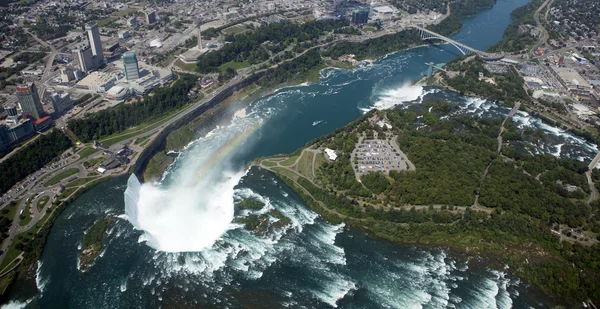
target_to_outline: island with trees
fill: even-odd
[[[589,201],[593,185],[586,181],[587,164],[573,159],[557,158],[550,155],[530,155],[522,145],[545,142],[544,132],[518,129],[511,118],[476,118],[461,116],[449,102],[424,102],[422,107],[371,112],[328,135],[315,139],[294,154],[257,159],[254,165],[275,173],[303,198],[308,206],[331,222],[343,222],[375,236],[398,242],[450,247],[474,255],[486,255],[501,265],[509,265],[511,271],[556,299],[559,304],[573,305],[588,301],[600,303],[600,225],[595,214],[600,201]],[[357,177],[354,171],[358,165],[351,157],[360,140],[374,137],[389,143],[395,142],[415,166],[415,170],[377,172]],[[334,161],[327,159],[323,149],[333,149],[337,155]],[[377,125],[373,118],[387,121],[391,127]],[[302,160],[307,156],[316,156],[315,160]],[[594,179],[599,179],[599,172],[594,172]]]
[[[80,257],[79,258],[80,265],[79,270],[82,272],[86,272],[90,269],[94,262],[101,252],[105,240],[107,235],[107,230],[114,220],[114,217],[105,217],[95,222],[85,233],[82,240]]]

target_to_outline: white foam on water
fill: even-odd
[[[338,279],[328,283],[326,289],[322,290],[314,290],[312,291],[314,295],[324,302],[337,309],[337,302],[342,299],[350,292],[357,289],[356,284],[350,280]]]
[[[43,261],[38,261],[37,265],[35,281],[36,281],[36,285],[37,289],[40,293],[40,294],[44,292],[47,286],[50,281],[50,278],[42,278],[41,271],[43,265]]]
[[[559,144],[554,147],[557,149],[554,153],[551,154],[556,157],[560,157],[561,156],[561,152],[562,146],[566,145],[563,143],[564,144]]]
[[[11,301],[1,306],[0,309],[21,309],[26,308],[29,303],[31,303],[32,299],[30,299],[23,302],[19,301]]]
[[[381,110],[389,109],[402,104],[413,101],[417,100],[425,95],[424,89],[423,85],[409,83],[405,83],[398,88],[390,89],[382,92],[378,97],[376,102],[371,106],[362,110],[366,113],[367,112],[374,109]]]

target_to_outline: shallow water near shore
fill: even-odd
[[[37,296],[15,293],[13,306],[39,308],[329,308],[542,308],[550,301],[504,269],[497,270],[486,267],[485,261],[473,263],[444,249],[402,245],[371,238],[362,232],[326,222],[308,208],[297,195],[273,175],[256,168],[244,169],[254,157],[291,152],[311,140],[343,126],[373,108],[415,108],[424,100],[447,100],[457,108],[455,112],[475,116],[504,117],[511,108],[437,88],[409,84],[427,71],[426,62],[444,63],[458,55],[453,46],[429,46],[396,53],[352,71],[324,69],[319,83],[281,89],[244,107],[233,105],[232,119],[201,131],[199,138],[183,150],[158,184],[141,184],[134,178],[120,177],[99,185],[78,198],[58,218],[50,234],[37,274]],[[452,38],[483,50],[500,39],[512,10],[525,4],[526,0],[498,0],[496,6],[466,19],[464,29]],[[265,202],[265,210],[276,209],[292,220],[291,225],[283,231],[265,236],[255,235],[232,223],[233,204],[243,198]],[[523,112],[516,119],[521,127],[542,128],[550,137],[544,145],[530,145],[534,152],[590,160],[597,148],[582,139],[547,125]],[[99,218],[108,214],[120,217],[109,231],[108,240],[100,256],[87,274],[77,271],[78,249],[84,232]]]

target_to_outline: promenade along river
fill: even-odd
[[[457,56],[459,51],[450,46],[417,48],[392,54],[368,66],[349,71],[325,69],[319,83],[282,89],[243,108],[237,105],[234,117],[216,127],[202,129],[197,140],[181,152],[160,183],[140,185],[136,178],[117,178],[97,186],[79,198],[63,212],[54,225],[37,272],[36,295],[15,292],[11,306],[39,308],[360,308],[540,308],[547,300],[517,278],[459,257],[451,256],[442,249],[407,246],[373,239],[359,231],[327,223],[306,207],[295,194],[273,175],[257,169],[243,170],[244,165],[256,157],[293,151],[310,140],[343,126],[373,108],[389,108],[395,105],[411,106],[425,100],[445,99],[462,108],[460,113],[488,116],[505,116],[509,110],[481,99],[466,97],[431,87],[409,86],[408,82],[418,78],[427,70],[426,62],[444,63]],[[464,29],[452,38],[482,50],[501,39],[503,31],[510,22],[509,12],[525,4],[527,0],[498,0],[496,5],[464,20]],[[291,218],[293,224],[289,229],[266,237],[254,235],[232,223],[234,202],[246,198],[260,200]],[[546,125],[524,113],[515,116],[521,127],[534,126],[542,128],[552,138],[550,143],[538,146],[537,151],[589,160],[596,149],[582,140]],[[82,275],[78,269],[79,249],[84,232],[97,220],[107,215],[119,216],[109,235],[104,250],[88,272]]]

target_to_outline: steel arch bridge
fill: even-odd
[[[452,45],[458,49],[463,55],[474,53],[479,55],[483,55],[483,52],[466,45],[444,36],[432,31],[426,29],[420,26],[416,25],[412,25],[411,27],[416,29],[419,31],[422,40],[430,40],[435,39],[444,41]]]

